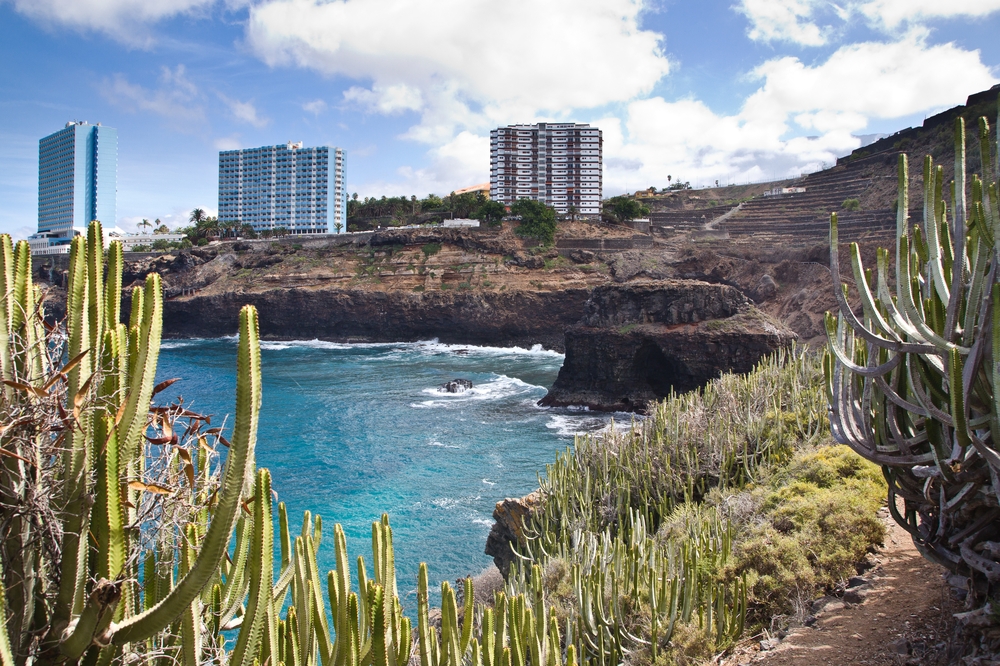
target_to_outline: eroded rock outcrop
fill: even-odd
[[[540,490],[521,498],[507,498],[496,503],[493,515],[495,522],[488,536],[485,548],[485,554],[493,556],[495,564],[505,579],[515,556],[510,547],[525,543],[525,526],[532,515],[541,506],[542,498]]]
[[[628,285],[597,287],[585,307],[585,314],[580,323],[567,329],[565,341],[566,358],[554,385],[540,403],[547,406],[583,406],[602,411],[644,411],[650,402],[667,397],[671,391],[682,392],[696,389],[726,371],[748,372],[763,356],[795,340],[795,334],[752,306],[745,296],[733,287],[693,281],[664,281]]]

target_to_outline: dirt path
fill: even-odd
[[[864,576],[868,583],[847,590],[844,599],[825,598],[813,606],[816,615],[810,625],[795,628],[779,643],[764,641],[764,646],[773,648],[761,652],[756,645],[752,651],[737,655],[729,664],[761,664],[765,666],[847,664],[882,666],[909,664],[946,664],[954,625],[953,613],[963,610],[942,577],[943,569],[925,560],[914,547],[908,534],[890,519],[887,523],[889,530],[884,549],[878,554],[878,565]]]

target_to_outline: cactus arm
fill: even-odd
[[[119,479],[119,444],[111,416],[105,415],[95,417],[95,443],[104,451],[99,453],[97,463],[97,482],[93,512],[93,530],[97,543],[97,576],[114,581],[121,576],[125,566],[126,554],[125,528],[122,510],[122,502]]]
[[[841,314],[858,335],[870,342],[892,351],[900,351],[908,349],[909,345],[892,340],[883,338],[871,332],[859,321],[848,303],[842,287],[843,283],[841,275],[839,255],[839,235],[837,214],[833,212],[831,216],[830,231],[830,243],[831,251],[830,268],[836,288],[834,289]]]
[[[129,460],[138,456],[138,450],[146,425],[146,415],[152,396],[162,333],[162,289],[159,274],[152,273],[147,276],[142,299],[143,311],[140,325],[137,331],[137,354],[133,357],[130,353],[130,365],[129,390],[119,424],[119,441]],[[241,332],[243,324],[243,315],[241,311]]]
[[[906,281],[902,285],[897,284],[898,301],[902,306],[903,313],[914,326],[922,337],[931,343],[943,353],[953,348],[964,354],[968,354],[969,348],[954,343],[938,335],[931,327],[926,324],[913,299],[912,286],[912,280],[909,268],[909,260],[901,259],[896,262],[898,275]],[[900,239],[901,257],[909,257],[909,244],[906,238]]]
[[[971,445],[966,409],[965,395],[962,378],[963,362],[957,350],[951,350],[949,361],[949,390],[950,404],[956,439],[963,452]]]
[[[107,279],[104,290],[103,299],[105,308],[104,317],[104,325],[106,329],[116,328],[121,321],[121,301],[123,254],[122,243],[114,240],[109,247],[108,252]]]
[[[197,666],[201,663],[202,641],[201,616],[200,608],[201,604],[200,599],[196,598],[183,613],[181,623],[181,661],[184,666]],[[181,575],[187,574],[195,558],[195,545],[197,541],[196,527],[192,524],[188,524],[184,530],[184,539],[180,546],[181,557],[180,566]]]
[[[10,639],[7,628],[7,615],[5,591],[5,587],[0,584],[0,666],[15,666],[15,662]],[[3,573],[2,562],[0,562],[0,580],[3,580]],[[8,240],[9,236],[5,236]],[[9,246],[9,239],[7,243]]]
[[[949,289],[944,276],[944,271],[942,263],[942,255],[937,217],[935,191],[933,180],[938,176],[933,164],[933,158],[929,155],[925,157],[924,170],[924,229],[927,240],[928,254],[928,261],[934,286],[942,302],[947,302],[949,298]]]
[[[0,296],[0,378],[6,381],[14,380],[13,365],[13,358],[11,354],[10,335],[12,330],[14,266],[13,248],[11,238],[8,234],[2,234],[0,238],[0,288],[2,292]],[[8,399],[11,399],[13,389],[5,384],[3,390]]]
[[[866,278],[858,243],[850,243],[850,250],[856,288],[861,298],[862,305],[866,314],[875,324],[882,336],[900,342],[900,338],[882,316],[878,308]]]
[[[466,577],[464,583],[464,601],[463,622],[460,645],[460,654],[465,655],[472,637],[474,608],[474,595],[473,582],[471,577]],[[540,608],[539,612],[542,612]]]
[[[102,644],[106,641],[108,632],[113,630],[112,618],[121,596],[121,586],[102,579],[95,584],[81,613],[64,631],[59,643],[59,650],[63,658],[70,661],[78,660],[90,646],[96,642]]]
[[[251,306],[244,306],[240,314],[240,336],[237,367],[237,403],[235,424],[232,443],[226,464],[223,487],[210,525],[197,558],[191,570],[166,597],[151,609],[125,621],[115,628],[114,641],[119,645],[147,638],[177,618],[190,603],[213,578],[226,552],[239,508],[244,482],[253,463],[261,396],[259,336],[256,310]]]
[[[87,548],[80,546],[81,536],[89,531],[89,507],[83,498],[86,493],[86,471],[89,467],[89,450],[86,439],[86,432],[79,428],[71,428],[67,434],[63,465],[66,482],[63,503],[67,517],[64,526],[59,590],[53,607],[51,636],[57,636],[74,615],[79,613],[84,603],[84,587],[87,571]],[[83,237],[76,237],[71,241],[70,264],[67,288],[67,331],[69,339],[69,357],[75,358],[90,348],[89,329],[85,317],[87,299],[85,243]],[[72,401],[90,379],[94,353],[69,371],[67,381],[68,409],[73,409]]]
[[[428,575],[426,563],[421,562],[419,566],[417,602],[418,631],[420,666],[433,666],[430,662],[430,631],[428,615],[429,611],[428,594]]]
[[[240,610],[249,585],[247,578],[247,565],[253,537],[253,528],[252,517],[241,516],[237,519],[236,528],[236,541],[233,555],[235,556],[223,589],[223,604],[222,625],[227,626]]]
[[[274,539],[271,503],[271,486],[269,471],[261,468],[257,474],[254,497],[253,538],[249,562],[250,572],[249,599],[245,617],[229,662],[235,666],[245,666],[255,658],[263,641],[265,653],[276,655],[278,651],[276,640],[277,628],[272,596]]]
[[[963,301],[963,293],[966,268],[966,254],[965,250],[967,210],[966,201],[966,180],[965,165],[966,155],[964,119],[960,116],[955,119],[955,168],[952,197],[953,210],[951,236],[954,244],[954,259],[952,265],[952,281],[946,317],[945,337],[951,341],[955,334],[959,306]]]
[[[831,314],[827,313],[825,320],[825,326],[830,348],[839,362],[855,373],[865,376],[877,376],[885,374],[899,365],[903,355],[896,353],[887,363],[872,367],[860,366],[854,363],[848,356],[843,346],[842,336],[847,332],[838,330],[845,327],[838,327],[836,320]]]
[[[103,286],[104,278],[104,261],[103,232],[100,222],[94,220],[88,225],[87,240],[87,276],[88,306],[87,317],[89,328],[89,337],[95,344],[99,344],[103,339],[105,316],[103,305],[104,290]],[[99,358],[94,358],[93,365],[96,369]]]

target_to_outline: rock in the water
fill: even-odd
[[[442,385],[442,389],[449,393],[460,393],[473,388],[473,384],[470,380],[464,379],[454,379]]]
[[[587,303],[581,323],[566,330],[566,358],[555,383],[539,404],[550,406],[579,405],[602,411],[643,411],[653,401],[667,397],[672,391],[685,392],[698,388],[724,372],[750,372],[763,356],[791,343],[796,335],[752,306],[738,290],[729,286],[693,281],[659,281],[624,286],[604,286],[596,288]]]
[[[495,522],[488,536],[485,548],[485,554],[493,556],[494,562],[505,579],[509,571],[509,567],[515,556],[511,549],[512,543],[516,546],[525,542],[524,528],[526,522],[540,505],[542,500],[541,493],[536,491],[522,498],[508,498],[496,503],[493,515]]]

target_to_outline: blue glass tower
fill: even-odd
[[[346,211],[345,152],[340,148],[324,146],[307,148],[299,141],[280,145],[219,152],[219,222],[225,224],[250,224],[257,232],[284,227],[290,234],[321,234],[346,232]]]
[[[116,223],[117,163],[117,129],[89,124],[85,121],[71,121],[63,129],[39,140],[38,236],[47,237],[50,245],[67,245],[74,235],[74,228],[85,228],[91,220],[99,220],[109,227]]]

